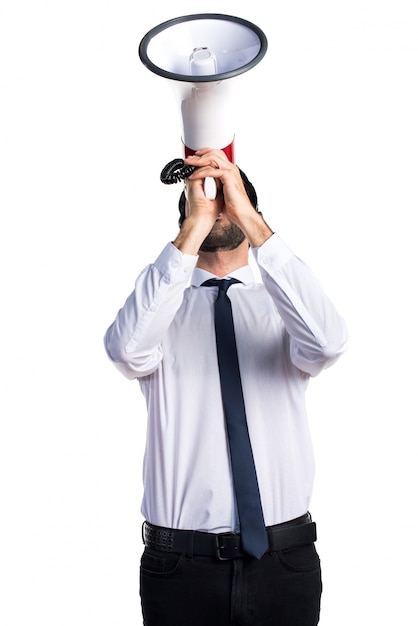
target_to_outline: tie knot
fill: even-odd
[[[210,279],[201,284],[203,285],[201,286],[214,286],[218,287],[220,293],[221,291],[225,293],[226,293],[229,287],[233,284],[239,283],[242,282],[237,279],[233,278],[228,278],[230,279]]]

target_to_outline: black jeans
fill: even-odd
[[[141,561],[140,578],[140,593],[145,626],[315,626],[319,623],[320,601],[322,589],[320,563],[314,543],[276,552],[267,553],[259,560],[248,558],[233,559],[224,561],[209,557],[179,555],[145,548]]]

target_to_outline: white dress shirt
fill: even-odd
[[[147,437],[143,469],[144,491],[141,513],[150,522],[160,526],[214,532],[239,531],[223,412],[218,369],[214,325],[214,303],[218,291],[216,287],[199,287],[212,274],[195,267],[198,257],[183,254],[170,242],[153,264],[145,268],[136,281],[135,288],[105,335],[105,347],[110,358],[125,376],[138,379],[148,407]],[[334,362],[345,349],[346,339],[345,324],[307,266],[293,254],[276,233],[253,253],[260,270],[263,284],[254,282],[252,268],[248,265],[229,275],[243,282],[231,286],[228,292],[232,305],[246,412],[266,525],[273,525],[302,515],[309,509],[314,475],[314,460],[305,406],[305,392],[310,378]]]

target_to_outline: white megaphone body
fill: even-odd
[[[193,155],[197,150],[207,147],[222,149],[231,162],[235,162],[234,145],[234,114],[231,95],[231,79],[253,68],[265,55],[267,48],[267,39],[262,30],[250,22],[237,17],[219,14],[196,14],[173,19],[156,26],[143,37],[139,47],[139,57],[146,67],[154,73],[170,80],[179,103],[183,128],[182,137],[185,156]],[[205,179],[205,189],[207,197],[216,198],[216,186],[213,179]]]

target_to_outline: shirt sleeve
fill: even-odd
[[[106,332],[104,340],[106,352],[115,365],[126,377],[131,379],[148,375],[157,369],[162,358],[161,342],[165,333],[183,300],[184,290],[188,286],[191,274],[197,262],[197,257],[181,253],[173,244],[169,243],[154,263],[146,267],[137,278],[135,288],[117,314],[116,319]]]
[[[278,235],[274,234],[261,246],[252,250],[259,268],[264,285],[272,298],[290,337],[290,357],[295,366],[312,376],[317,375],[321,370],[335,362],[346,349],[347,339],[347,332],[345,323],[325,293],[320,283],[305,263],[295,256]]]

